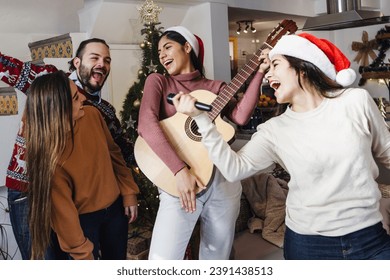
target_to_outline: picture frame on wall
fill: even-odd
[[[18,113],[18,105],[17,94],[14,88],[12,87],[0,87],[0,116],[17,115]]]

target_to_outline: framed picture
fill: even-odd
[[[10,87],[0,87],[0,116],[7,115],[17,115],[18,113],[18,107],[17,94],[14,88]]]

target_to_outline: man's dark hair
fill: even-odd
[[[105,40],[97,38],[90,38],[92,39],[88,39],[81,42],[76,52],[76,54],[74,58],[68,62],[69,64],[69,71],[75,71],[76,69],[73,63],[75,58],[77,57],[80,58],[83,56],[85,48],[89,43],[99,43],[103,44],[109,48],[109,47]]]

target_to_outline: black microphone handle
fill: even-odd
[[[195,107],[199,110],[204,111],[210,111],[212,110],[212,106],[211,105],[196,101],[195,103]]]
[[[195,107],[199,110],[206,111],[210,111],[212,110],[212,106],[208,104],[196,101],[195,103]],[[169,93],[171,94],[168,94],[167,99],[168,103],[172,105],[173,103],[172,101],[173,97],[177,94],[173,93]]]

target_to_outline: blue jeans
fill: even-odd
[[[12,228],[15,238],[17,244],[23,260],[29,260],[31,256],[31,243],[30,238],[28,218],[29,212],[29,206],[27,194],[26,192],[22,192],[8,188],[8,204],[10,212],[10,220]],[[57,237],[53,231],[51,234],[51,243],[45,254],[45,260],[51,260],[66,259],[69,257],[60,249]]]
[[[344,260],[363,260],[367,259],[386,260],[390,260],[390,237],[383,228],[382,223],[378,223],[374,225],[343,236],[335,237],[331,237],[316,235],[302,235],[294,232],[287,227],[286,228],[284,244],[284,258],[287,260]]]
[[[128,225],[128,218],[125,214],[121,196],[111,205],[107,208],[93,212],[79,215],[80,223],[85,236],[94,244],[93,254],[95,259],[112,260],[125,260],[127,253]]]
[[[31,248],[30,239],[28,219],[29,206],[28,202],[27,193],[14,190],[8,188],[8,205],[10,212],[10,220],[15,239],[20,251],[22,259],[26,260],[30,259],[30,246]]]

